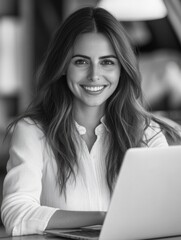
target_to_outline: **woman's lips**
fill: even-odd
[[[100,93],[104,90],[107,85],[98,85],[94,86],[86,85],[81,85],[81,86],[85,91],[89,93],[94,93],[92,94],[96,93]]]

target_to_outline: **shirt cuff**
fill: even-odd
[[[58,210],[59,210],[58,208],[54,208],[43,206],[41,206],[41,209],[38,214],[38,218],[32,218],[28,220],[24,220],[19,224],[13,227],[12,236],[26,235],[33,234],[43,234],[43,233],[47,226],[50,219],[54,213]]]

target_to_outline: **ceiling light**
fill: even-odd
[[[167,14],[167,10],[162,0],[102,0],[98,2],[98,7],[101,7],[107,10],[111,13],[120,21],[135,21],[148,20],[152,20],[162,18],[166,16]]]

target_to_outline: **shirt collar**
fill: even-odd
[[[109,130],[107,126],[106,125],[105,120],[105,116],[104,116],[100,119],[100,123],[95,129],[95,134],[98,135],[102,135],[105,131],[105,129],[108,133],[109,131]],[[82,135],[86,134],[86,128],[83,126],[82,126],[75,121],[75,125],[80,135]]]
[[[100,121],[104,126],[107,131],[107,132],[111,132],[110,131],[106,125],[105,118],[105,116],[103,116],[100,120]]]

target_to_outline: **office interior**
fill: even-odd
[[[71,13],[77,9],[87,6],[99,6],[104,7],[104,0],[0,0],[0,204],[2,200],[2,190],[3,180],[6,173],[6,165],[9,155],[8,151],[11,137],[11,134],[4,140],[7,126],[13,119],[26,109],[32,100],[36,82],[36,74],[52,35],[58,25]],[[160,1],[165,7],[159,16],[143,16],[138,12],[133,4],[134,0],[105,0],[105,5],[108,11],[110,2],[113,9],[117,9],[118,18],[128,32],[138,58],[139,62],[142,79],[142,87],[145,98],[145,105],[148,110],[154,112],[160,116],[175,124],[181,125],[181,27],[181,0],[166,0]],[[130,6],[124,10],[125,5],[119,6],[115,5],[126,1]],[[143,4],[143,1],[137,0],[136,4]],[[157,7],[153,6],[154,13]],[[122,10],[126,15],[121,15]]]

